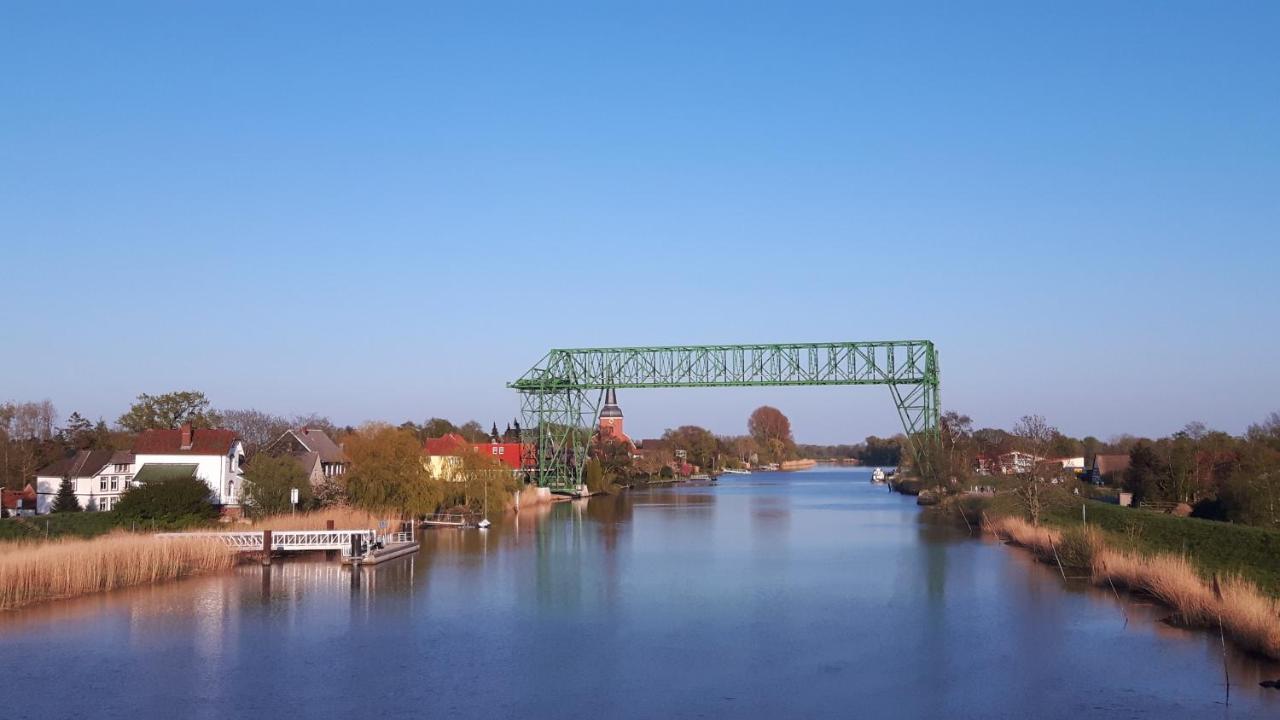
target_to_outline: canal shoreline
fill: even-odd
[[[1071,577],[1088,580],[1093,586],[1113,590],[1118,600],[1122,589],[1132,596],[1153,601],[1173,612],[1163,621],[1176,627],[1220,633],[1240,650],[1269,660],[1280,661],[1280,603],[1264,593],[1253,583],[1237,575],[1214,576],[1206,581],[1187,557],[1168,554],[1125,551],[1112,548],[1102,531],[1090,528],[1061,530],[1032,524],[1018,518],[1003,516],[991,518],[984,515],[980,525],[981,532],[1002,542],[1028,551],[1040,562],[1057,567],[1064,581]]]

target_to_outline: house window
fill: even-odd
[[[501,455],[505,454],[505,447],[500,446],[498,449],[498,454]]]
[[[498,455],[499,448],[495,447],[493,448],[491,448],[491,453],[496,455],[497,453]]]
[[[119,478],[116,476],[112,476],[110,479],[110,490],[115,491],[119,490]]]
[[[106,477],[100,477],[100,491],[106,491],[108,488],[108,481]]]
[[[98,500],[98,507],[100,511],[106,511],[110,509],[109,503],[109,499],[105,497],[99,497]]]
[[[127,472],[128,468],[128,464],[115,464],[114,466],[115,472],[120,473]]]

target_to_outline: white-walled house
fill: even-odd
[[[70,478],[75,495],[82,509],[89,511],[113,510],[123,491],[129,487],[134,475],[134,455],[128,451],[94,450],[82,450],[69,457],[39,469],[36,479],[37,504],[36,511],[41,514],[51,512],[63,479]]]
[[[238,511],[242,490],[242,467],[245,461],[243,444],[234,431],[226,429],[193,429],[189,423],[178,429],[158,429],[145,431],[136,438],[133,447],[137,475],[145,475],[148,465],[165,466],[149,472],[171,478],[175,466],[195,466],[194,475],[209,486],[212,501],[227,511]]]
[[[36,477],[37,513],[51,512],[63,478],[70,477],[77,500],[85,511],[112,511],[126,489],[148,479],[158,481],[195,475],[209,486],[211,502],[233,511],[240,506],[242,470],[244,459],[243,445],[231,429],[194,429],[186,425],[178,429],[161,429],[144,431],[135,439],[133,451],[84,450],[41,469]]]

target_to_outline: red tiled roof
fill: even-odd
[[[455,456],[470,445],[463,437],[455,433],[450,433],[439,438],[428,438],[424,443],[424,452],[431,456]]]
[[[196,429],[192,431],[192,446],[186,450],[181,447],[182,429],[155,429],[144,431],[134,440],[133,454],[227,455],[238,438],[235,431],[227,429]]]
[[[0,489],[0,506],[6,509],[13,510],[19,509],[20,507],[33,509],[36,507],[37,495],[33,487],[28,483],[22,491],[4,489]]]

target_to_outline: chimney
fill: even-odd
[[[192,446],[192,441],[193,431],[191,422],[182,423],[181,430],[181,450],[190,450]]]

